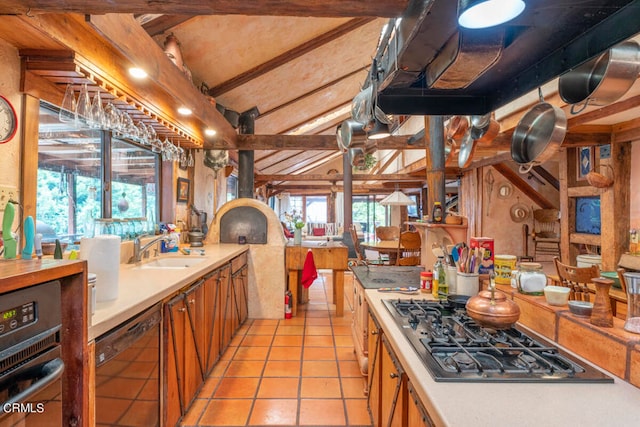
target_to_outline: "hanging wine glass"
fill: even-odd
[[[194,167],[194,161],[193,150],[189,150],[189,152],[187,160],[187,166],[190,167]]]
[[[73,87],[71,84],[68,84],[66,88],[64,96],[62,101],[62,105],[59,111],[59,118],[60,122],[65,123],[74,123],[76,119],[76,102]]]
[[[87,126],[92,121],[91,112],[91,101],[89,96],[87,84],[83,84],[81,88],[80,92],[76,106],[76,126],[79,127]]]
[[[162,148],[162,141],[157,137],[153,140],[152,141],[152,152],[156,153],[160,153],[163,151]]]
[[[138,132],[138,141],[144,145],[148,145],[149,143],[147,127],[142,121],[139,121],[137,126]]]
[[[147,125],[148,140],[150,145],[152,145],[157,138],[157,134],[155,128],[150,124]]]
[[[180,167],[184,169],[187,168],[187,157],[185,151],[182,147],[179,146],[178,149],[179,153],[179,157]]]
[[[91,109],[92,127],[97,128],[104,128],[104,112],[103,108],[100,94],[100,90],[98,89],[95,94],[91,105]]]
[[[118,129],[119,116],[118,112],[115,106],[110,102],[108,102],[104,109],[104,128],[114,131]]]

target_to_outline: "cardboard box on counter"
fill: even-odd
[[[479,268],[479,274],[488,274],[494,270],[494,239],[487,237],[470,237],[470,249],[475,249],[476,247],[485,249],[484,255]]]

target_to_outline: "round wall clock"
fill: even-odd
[[[16,113],[12,105],[4,96],[0,95],[0,144],[8,142],[16,135],[18,124]]]

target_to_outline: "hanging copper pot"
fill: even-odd
[[[510,327],[519,320],[520,312],[520,308],[515,302],[507,298],[506,294],[492,287],[490,290],[484,290],[469,299],[466,305],[467,314],[479,324],[482,326],[498,329],[506,329]]]
[[[447,125],[446,133],[446,137],[454,140],[463,136],[469,127],[469,119],[465,116],[452,116]]]

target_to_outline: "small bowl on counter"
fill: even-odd
[[[567,287],[550,285],[544,288],[544,295],[546,300],[549,305],[556,306],[563,306],[567,305],[568,300],[571,289]]]
[[[573,300],[568,302],[570,312],[579,317],[590,317],[592,312],[593,307],[593,303],[582,301]]]

